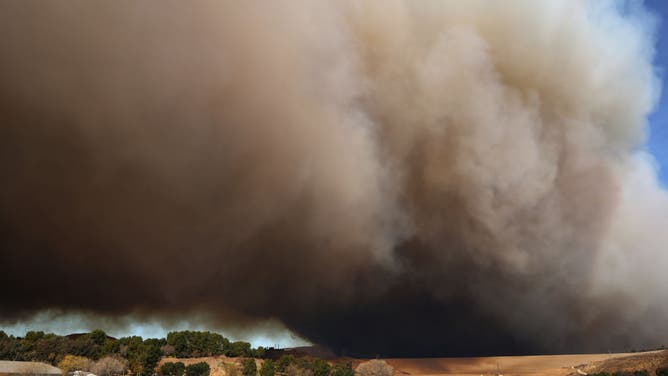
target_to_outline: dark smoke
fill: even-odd
[[[338,1],[59,1],[5,0],[0,3],[0,247],[1,321],[11,322],[51,308],[114,317],[142,315],[171,319],[204,312],[219,323],[242,326],[275,318],[303,337],[347,354],[452,355],[603,351],[664,343],[668,337],[667,249],[668,195],[657,186],[651,160],[638,151],[657,91],[652,64],[652,18],[638,2],[570,1]]]

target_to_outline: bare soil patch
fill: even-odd
[[[589,373],[613,370],[624,370],[646,369],[651,372],[667,361],[668,353],[661,351],[641,353],[593,354],[561,355],[481,357],[477,358],[428,358],[406,359],[385,359],[395,370],[395,375],[416,375],[425,376],[448,375],[494,375],[501,374],[505,376],[516,375],[541,375],[556,376],[579,375],[583,373]]]

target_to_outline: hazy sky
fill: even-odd
[[[662,95],[658,103],[654,112],[650,117],[650,134],[647,147],[657,160],[659,168],[659,175],[664,186],[668,186],[668,96]],[[665,78],[665,70],[668,65],[668,25],[665,20],[668,15],[668,2],[661,0],[650,0],[645,3],[649,8],[657,12],[660,16],[661,20],[657,34],[657,38],[655,63],[660,70],[660,77]]]
[[[169,331],[184,330],[206,330],[218,332],[233,340],[242,340],[251,342],[253,346],[276,347],[280,348],[300,346],[310,344],[305,340],[298,337],[274,323],[263,326],[259,326],[246,332],[236,333],[209,327],[204,324],[193,323],[184,321],[169,325],[164,325],[157,321],[134,320],[126,325],[105,325],[104,320],[100,323],[93,323],[86,319],[74,314],[53,315],[44,312],[25,322],[20,322],[12,325],[1,327],[6,333],[17,336],[23,336],[28,330],[52,332],[62,335],[85,332],[98,328],[105,330],[108,334],[117,338],[127,336],[137,335],[146,338],[156,338],[165,337]]]

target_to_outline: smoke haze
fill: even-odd
[[[145,315],[169,320],[203,312],[217,325],[244,326],[275,319],[305,339],[350,354],[417,355],[468,355],[597,351],[659,345],[668,339],[668,249],[668,194],[658,186],[651,158],[639,151],[645,136],[646,118],[659,92],[652,63],[654,18],[638,2],[576,1],[243,1],[84,1],[49,2],[4,0],[0,4],[0,202],[1,321],[12,322],[49,309],[108,316]]]

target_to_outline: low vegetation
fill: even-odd
[[[10,360],[46,362],[56,366],[66,374],[76,371],[87,371],[99,376],[210,376],[212,370],[207,362],[200,362],[187,365],[180,361],[166,362],[157,367],[162,357],[187,358],[210,357],[222,355],[236,359],[221,363],[227,376],[393,376],[394,369],[383,360],[372,360],[360,363],[354,370],[350,362],[343,363],[329,362],[312,356],[297,356],[274,349],[252,348],[249,342],[233,342],[217,333],[192,331],[170,332],[167,337],[158,339],[133,336],[116,339],[108,336],[100,329],[90,333],[62,336],[40,332],[29,332],[23,337],[13,337],[0,330],[0,360]],[[639,363],[634,357],[607,360],[605,366],[594,369],[600,373],[588,373],[593,376],[668,376],[668,369],[664,353],[650,355],[661,359],[657,361]],[[616,369],[630,369],[634,367],[650,369],[617,372]],[[629,358],[636,363],[628,363]]]
[[[183,376],[185,372],[185,367],[184,363],[180,362],[166,362],[160,367],[159,372],[159,376]]]
[[[240,359],[236,364],[225,364],[225,371],[228,376],[356,376],[350,363],[331,365],[325,360],[307,356],[299,357],[286,353],[276,359],[277,350],[273,349],[274,359],[265,359],[260,364],[255,360],[268,354],[263,347],[252,348],[250,343],[239,341],[233,342],[219,334],[203,331],[188,331],[170,332],[166,338],[154,338],[144,339],[138,336],[125,337],[117,339],[109,336],[101,330],[96,330],[90,333],[62,336],[49,333],[30,331],[23,337],[13,337],[0,330],[0,359],[9,360],[46,362],[56,366],[65,374],[77,371],[91,372],[99,376],[118,376],[128,374],[140,376],[208,376],[212,373],[209,364],[202,362],[186,365],[182,362],[165,362],[158,369],[157,365],[162,357],[193,358],[223,355]],[[362,364],[358,369],[360,376],[391,376],[391,367],[381,361],[372,361],[367,365]]]
[[[63,374],[66,374],[73,371],[80,370],[88,371],[93,367],[93,362],[89,359],[81,356],[71,355],[66,355],[59,363],[58,361],[57,367],[62,370]]]
[[[94,363],[90,371],[95,374],[99,376],[114,376],[123,375],[127,372],[128,368],[126,360],[117,356],[107,356],[100,359]]]
[[[185,368],[185,372],[186,376],[209,376],[210,372],[210,366],[205,362],[199,362],[186,366]]]
[[[265,360],[262,364],[261,368],[260,369],[260,376],[274,376],[275,374],[275,369],[274,362],[271,360]]]
[[[634,371],[623,371],[611,373],[606,372],[594,373],[588,375],[592,376],[650,376],[650,373],[646,370],[638,370]],[[657,371],[657,375],[659,375],[658,373]]]
[[[61,369],[65,375],[66,374],[75,371],[85,371],[93,373],[99,376],[113,376],[124,375],[128,369],[127,362],[125,359],[115,356],[107,356],[94,361],[85,357],[67,354],[63,357],[61,361],[57,363],[57,367]]]
[[[380,360],[372,360],[361,364],[356,368],[356,372],[361,376],[392,376],[393,372],[393,368],[384,361]]]
[[[173,356],[179,358],[186,358],[225,355],[229,357],[264,357],[265,349],[261,347],[252,348],[250,343],[241,341],[233,342],[219,334],[206,331],[189,331],[169,332],[166,338],[155,339],[155,338],[144,339],[138,336],[125,337],[118,339],[110,337],[100,330],[95,330],[89,333],[64,336],[38,331],[30,331],[23,337],[8,336],[4,331],[0,331],[0,360],[31,361],[47,362],[67,372],[78,370],[92,372],[99,376],[113,376],[128,373],[143,376],[152,376],[160,359],[164,356]],[[190,375],[185,366],[180,375],[178,369],[166,369],[166,376],[208,376],[210,370],[204,372],[204,367],[200,365],[192,369]]]
[[[256,376],[257,374],[257,368],[256,364],[255,359],[247,359],[243,362],[243,366],[242,375],[245,376]]]

